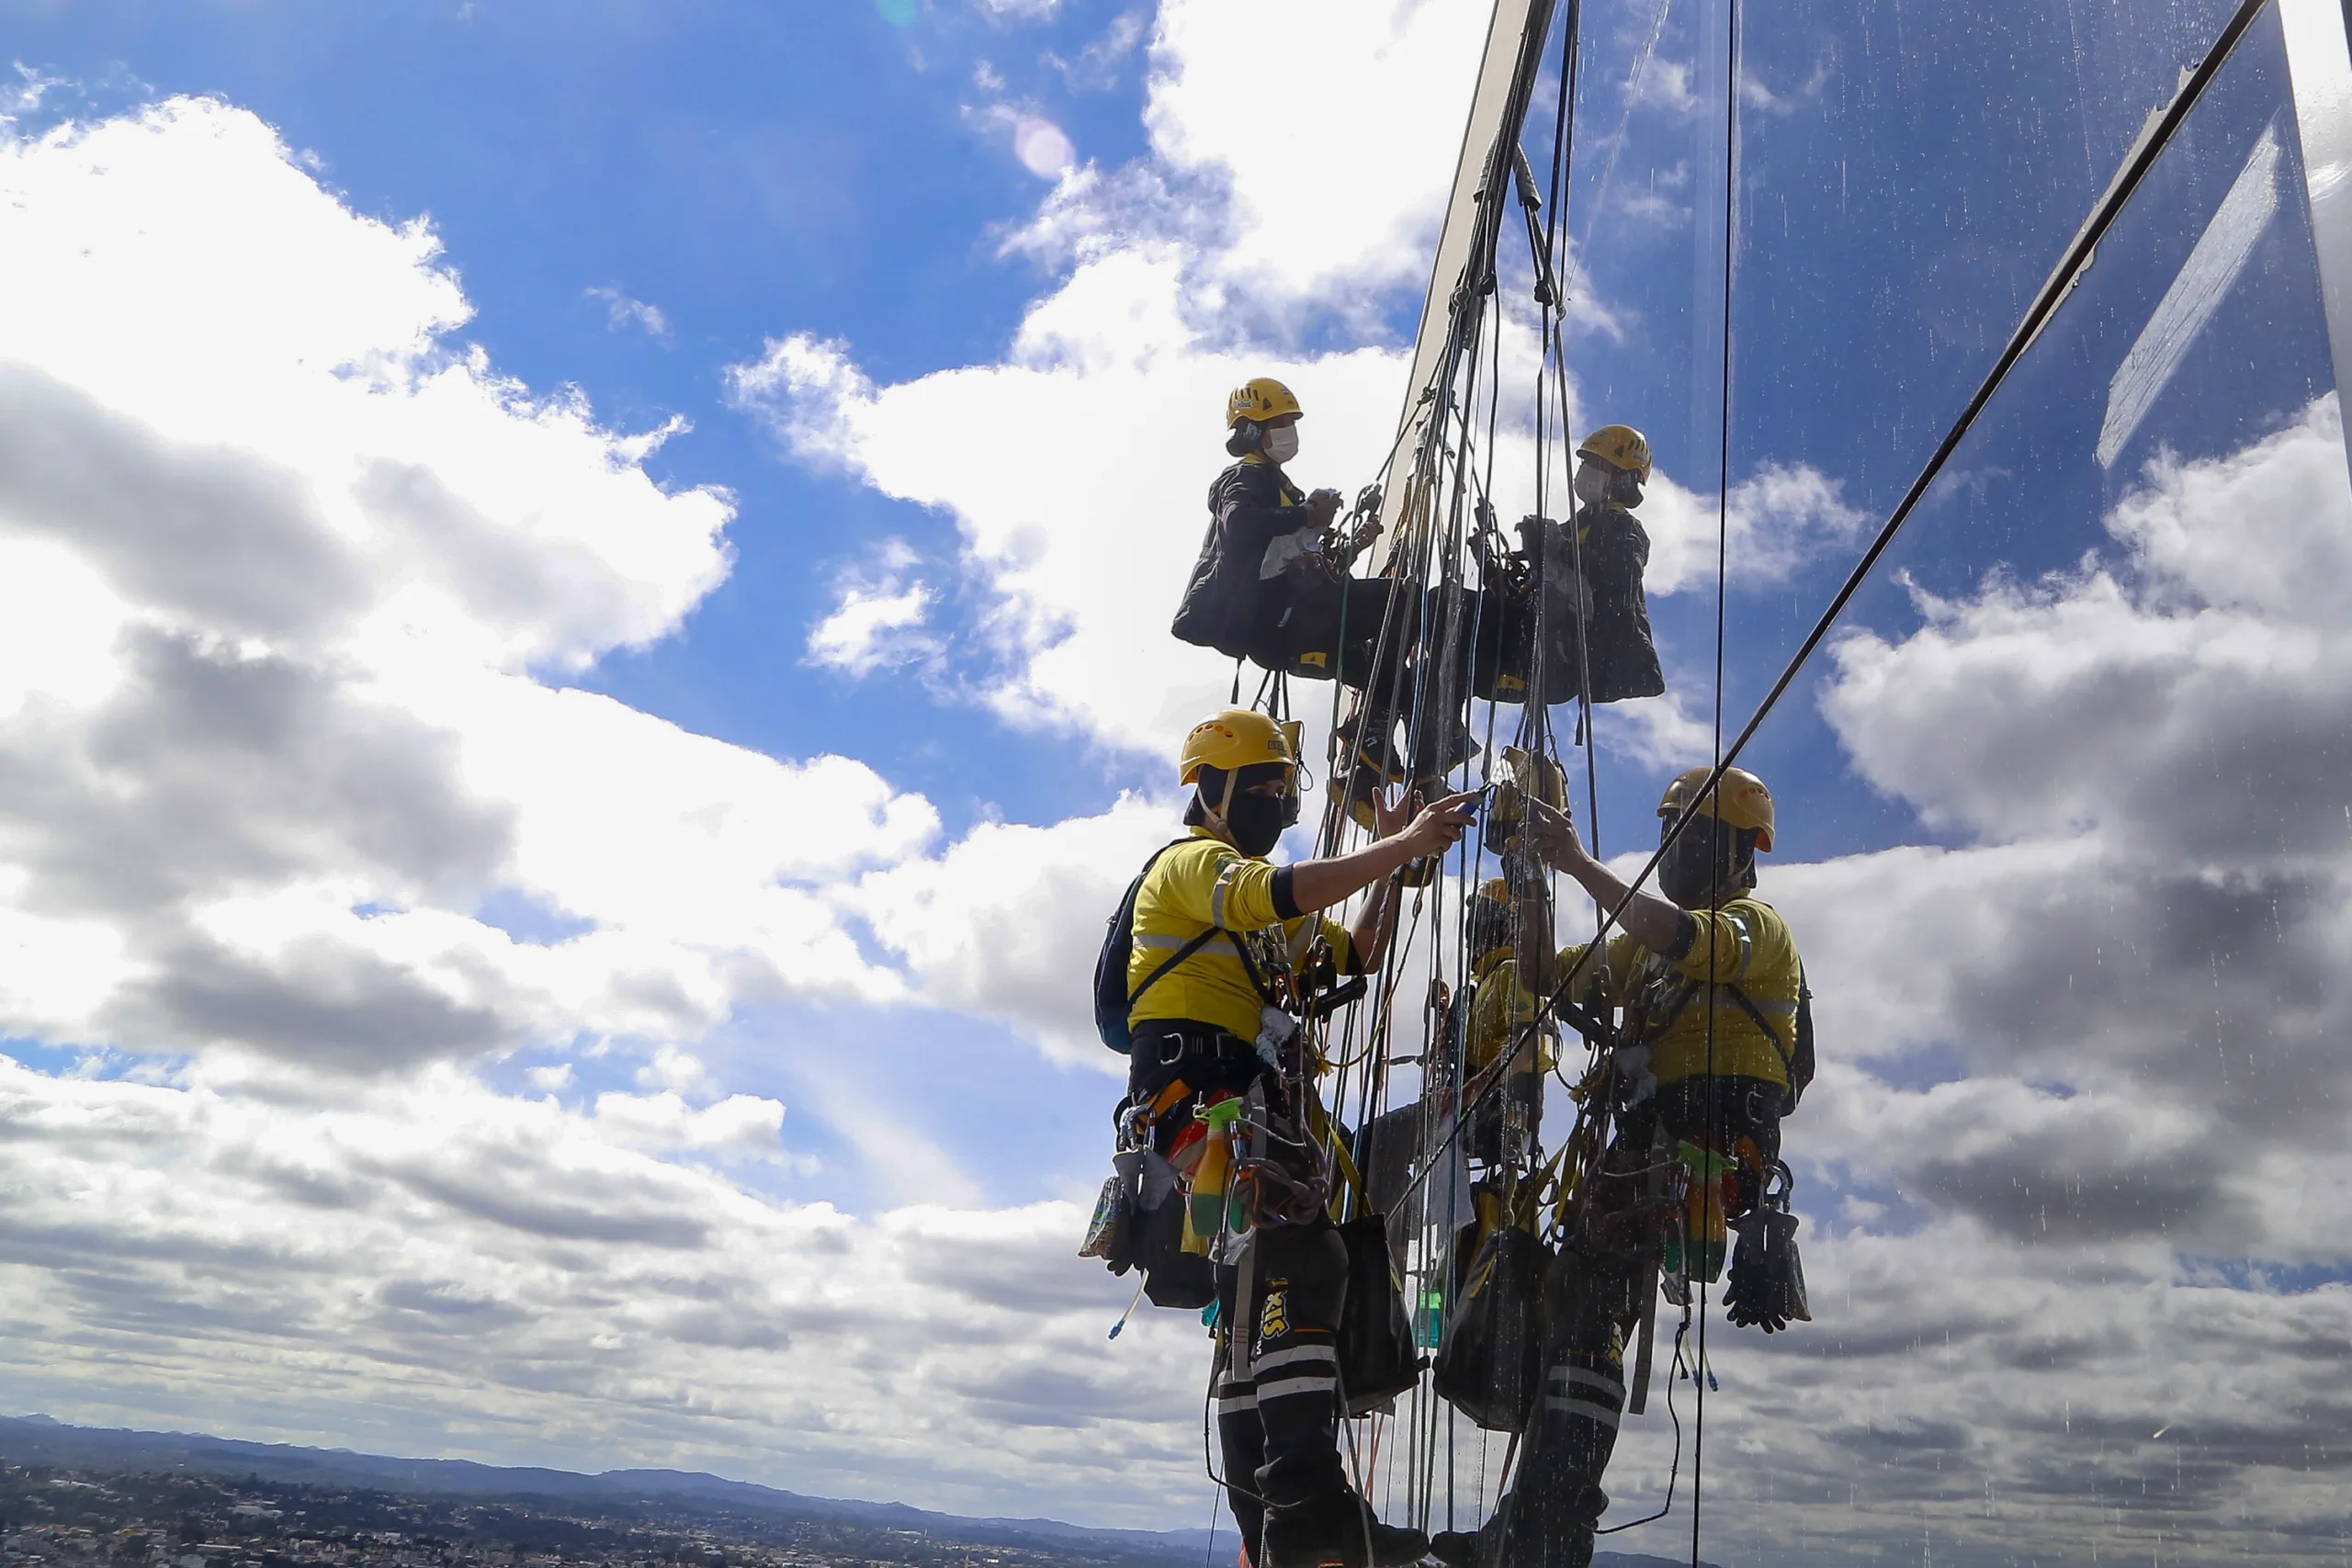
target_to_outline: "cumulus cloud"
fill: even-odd
[[[1178,0],[1160,8],[1146,122],[1160,164],[1176,181],[1203,181],[1225,193],[1230,234],[1211,263],[1226,278],[1255,291],[1306,298],[1422,282],[1452,178],[1468,96],[1485,39],[1487,8],[1456,0],[1316,0],[1253,13],[1204,0]],[[1279,146],[1265,146],[1268,62],[1295,62],[1300,69],[1283,73]]]
[[[2331,393],[2240,451],[2195,462],[2163,455],[2105,516],[2109,547],[2030,583],[1996,572],[1964,596],[1913,595],[1917,625],[1859,629],[1837,647],[1821,707],[1861,775],[1965,841],[1954,848],[1903,847],[1773,872],[1765,886],[1804,935],[1828,1066],[1789,1134],[1808,1178],[1860,1198],[1809,1249],[1817,1340],[1730,1349],[1738,1407],[1774,1457],[1730,1483],[1747,1516],[1735,1538],[1763,1560],[1793,1560],[1824,1534],[1859,1539],[1924,1517],[1958,1554],[2077,1555],[2167,1537],[2289,1560],[2341,1527],[2335,1401],[2305,1392],[2352,1348],[2342,1231],[2312,1195],[2352,1177],[2336,1061],[2352,1010],[2336,958],[2352,920],[2352,858],[2342,829],[2346,624],[2303,572],[2336,570],[2352,526],[2338,410]],[[2147,1488],[2162,1501],[2107,1514],[2097,1500]]]
[[[733,373],[735,394],[808,461],[848,469],[896,498],[952,509],[961,528],[967,560],[994,599],[965,676],[996,711],[1022,724],[1076,725],[1117,744],[1163,751],[1199,712],[1219,705],[1231,667],[1216,654],[1136,629],[1166,626],[1205,524],[1205,479],[1219,463],[1220,413],[1227,390],[1255,373],[1283,375],[1308,402],[1308,451],[1298,471],[1369,472],[1376,434],[1391,417],[1402,368],[1392,355],[1368,350],[1295,361],[1204,352],[1182,318],[1182,262],[1171,249],[1119,252],[1088,264],[1028,314],[1007,361],[879,388],[856,367],[842,345],[789,335]],[[1039,410],[1051,408],[1060,432],[1054,483],[1040,488],[1033,464],[1013,458],[1032,444]]]
[[[843,758],[778,763],[537,677],[665,635],[725,573],[728,499],[708,490],[662,491],[639,466],[672,424],[638,437],[604,429],[575,397],[537,400],[451,337],[468,310],[428,230],[364,220],[334,202],[254,117],[209,101],[175,100],[131,117],[0,143],[0,228],[19,285],[0,304],[0,553],[24,655],[0,681],[0,891],[15,951],[50,961],[0,990],[8,1032],[169,1053],[220,1047],[340,1070],[382,1071],[588,1033],[674,1039],[707,1028],[748,997],[897,995],[901,981],[865,962],[814,885],[916,852],[936,829],[931,807]],[[520,944],[470,912],[504,888],[577,923],[570,942]]]
[[[1702,585],[1712,592],[1717,565],[1719,514],[1728,530],[1728,567],[1736,591],[1781,585],[1835,548],[1858,543],[1871,520],[1844,500],[1839,481],[1809,465],[1772,462],[1734,483],[1726,500],[1688,489],[1665,473],[1656,476],[1639,513],[1653,547],[1644,582],[1647,591],[1663,596]]]
[[[733,1094],[704,1107],[694,1107],[674,1089],[664,1089],[649,1097],[608,1092],[596,1097],[594,1122],[616,1142],[652,1152],[684,1151],[739,1152],[765,1156],[778,1153],[786,1107],[775,1100],[746,1094]]]
[[[942,855],[868,874],[852,898],[884,943],[904,957],[925,998],[959,1012],[1001,1018],[1024,1025],[1059,1062],[1109,1071],[1115,1064],[1094,1034],[1087,979],[1102,939],[1105,917],[1152,849],[1181,835],[1172,804],[1128,798],[1101,816],[1069,819],[1046,828],[984,823]]]
[[[304,1442],[330,1431],[375,1448],[607,1468],[616,1455],[707,1467],[834,1495],[878,1491],[967,1507],[1036,1487],[1101,1498],[1106,1514],[1155,1524],[1157,1497],[1193,1483],[1197,1338],[1173,1318],[1139,1322],[1112,1346],[1102,1337],[1126,1292],[1074,1248],[1085,1214],[1067,1202],[985,1213],[919,1207],[859,1220],[827,1207],[752,1197],[719,1169],[655,1158],[655,1151],[775,1163],[784,1107],[741,1094],[695,1109],[675,1093],[601,1095],[591,1116],[493,1094],[447,1070],[299,1113],[206,1087],[53,1078],[0,1061],[0,1174],[13,1196],[0,1231],[0,1292],[18,1330],[1,1355],[14,1398],[72,1420],[194,1426]]]
[[[0,1032],[79,1051],[80,1068],[55,1076],[0,1059],[0,1155],[11,1398],[63,1417],[604,1468],[619,1458],[723,1468],[800,1487],[982,1506],[1043,1485],[1145,1524],[1192,1475],[1194,1337],[1171,1321],[1103,1339],[1126,1292],[1072,1252],[1084,1215],[1068,1202],[968,1213],[976,1184],[912,1130],[871,1062],[816,1065],[807,1076],[833,1136],[900,1177],[927,1204],[860,1218],[773,1194],[817,1170],[778,1098],[722,1082],[704,1040],[743,1010],[771,1003],[928,1003],[1001,1015],[1069,1050],[1069,1010],[1022,997],[1055,990],[1144,814],[1063,832],[991,827],[939,854],[937,813],[847,757],[777,761],[557,682],[605,652],[664,637],[727,571],[727,496],[653,484],[641,463],[674,423],[639,434],[608,430],[577,397],[537,398],[458,339],[468,308],[427,228],[370,222],[336,203],[252,115],[186,99],[0,147],[0,234],[18,284],[0,299]],[[1062,900],[1015,909],[983,881],[1017,860],[1059,880]],[[493,1091],[482,1064],[536,1047],[521,1096]],[[1001,919],[983,952],[956,926]]]
[[[854,676],[868,675],[878,670],[935,660],[944,649],[943,640],[925,626],[939,599],[937,591],[911,574],[920,558],[903,540],[888,539],[872,550],[868,563],[844,570],[835,581],[835,607],[809,629],[806,644],[808,661]]]

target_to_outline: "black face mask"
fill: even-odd
[[[1237,792],[1227,815],[1227,825],[1234,845],[1247,855],[1261,857],[1271,853],[1295,813],[1293,797]]]
[[[1736,895],[1744,883],[1734,863],[1737,853],[1737,832],[1713,817],[1697,816],[1667,850],[1658,868],[1657,884],[1660,894],[1684,909],[1703,909]]]

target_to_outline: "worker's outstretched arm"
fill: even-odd
[[[1471,807],[1477,793],[1465,791],[1421,807],[1416,795],[1392,808],[1383,800],[1374,807],[1385,835],[1372,845],[1347,854],[1297,863],[1286,868],[1291,899],[1300,913],[1326,908],[1382,880],[1414,858],[1447,852],[1473,819]],[[1390,822],[1411,815],[1401,830],[1386,830]],[[1389,901],[1385,896],[1373,900],[1375,910],[1385,907]],[[1367,970],[1377,963],[1376,955],[1363,958]]]
[[[1350,932],[1358,972],[1371,973],[1379,969],[1394,933],[1398,894],[1394,876],[1380,873],[1371,896]],[[1383,795],[1373,801],[1376,830],[1383,844],[1404,838],[1419,818],[1427,816],[1417,795],[1407,794],[1391,805]],[[1468,801],[1474,796],[1458,795],[1430,809],[1442,811],[1450,804]],[[1459,829],[1443,839],[1444,847],[1450,848]],[[1465,809],[1462,814],[1466,823],[1469,815]]]
[[[1629,886],[1587,852],[1569,818],[1532,797],[1526,802],[1527,824],[1521,841],[1548,864],[1572,877],[1606,912],[1625,904],[1619,922],[1623,929],[1649,952],[1678,958],[1696,936],[1696,923],[1690,914],[1668,899],[1645,892],[1634,893],[1627,903]]]

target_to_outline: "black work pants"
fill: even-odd
[[[1337,1443],[1341,1414],[1337,1338],[1348,1282],[1347,1248],[1337,1226],[1326,1218],[1310,1224],[1262,1227],[1253,1235],[1249,1299],[1241,1300],[1241,1266],[1219,1266],[1220,1374],[1214,1393],[1228,1505],[1253,1562],[1260,1562],[1264,1509],[1302,1504],[1348,1486]]]
[[[1625,1400],[1623,1349],[1640,1320],[1668,1221],[1647,1200],[1653,1174],[1684,1141],[1741,1160],[1744,1196],[1728,1218],[1745,1211],[1745,1175],[1754,1162],[1777,1159],[1781,1087],[1768,1080],[1724,1076],[1663,1084],[1642,1105],[1623,1111],[1597,1178],[1587,1222],[1547,1268],[1544,1289],[1545,1384],[1513,1490],[1500,1500],[1487,1530],[1501,1534],[1498,1553],[1481,1553],[1481,1568],[1587,1568],[1593,1552],[1593,1529],[1610,1502],[1601,1483],[1613,1448]]]
[[[1393,687],[1396,672],[1407,667],[1418,636],[1418,595],[1386,579],[1334,579],[1314,570],[1292,573],[1264,585],[1259,603],[1260,624],[1250,656],[1261,666],[1304,679],[1336,680],[1355,689]]]

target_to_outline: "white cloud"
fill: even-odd
[[[1859,543],[1871,519],[1844,501],[1839,482],[1809,465],[1773,462],[1732,485],[1726,510],[1730,535],[1726,568],[1736,591],[1781,584],[1832,548]],[[1662,472],[1654,479],[1639,514],[1653,545],[1645,581],[1648,592],[1663,595],[1700,588],[1712,594],[1717,568],[1718,497],[1691,491]]]
[[[893,591],[852,585],[842,588],[836,608],[812,628],[806,642],[810,660],[856,675],[865,675],[888,664],[902,663],[926,646],[922,638],[909,637],[922,627],[933,601],[932,591],[918,582]]]
[[[1632,83],[1632,103],[1679,116],[1687,116],[1700,108],[1702,101],[1691,86],[1693,64],[1657,55],[1648,62],[1648,69]]]
[[[987,1509],[1024,1495],[1060,1496],[1062,1509],[1158,1524],[1159,1498],[1195,1487],[1198,1337],[1177,1314],[1139,1321],[1114,1346],[1103,1338],[1127,1292],[1074,1249],[1085,1215],[1068,1202],[983,1213],[920,1206],[858,1220],[827,1207],[752,1197],[720,1169],[662,1161],[651,1150],[775,1163],[783,1107],[746,1095],[693,1110],[675,1093],[600,1096],[591,1116],[495,1094],[445,1070],[306,1108],[186,1086],[58,1079],[0,1062],[0,1176],[13,1196],[0,1228],[0,1295],[17,1329],[0,1360],[13,1399],[71,1420],[199,1427],[266,1439],[313,1441],[323,1432],[370,1449],[605,1468],[627,1461],[709,1467],[820,1494],[918,1495],[926,1505]]]
[[[613,287],[592,287],[584,290],[585,296],[604,300],[607,309],[608,323],[613,331],[636,330],[665,344],[673,338],[667,317],[658,306],[634,299]]]
[[[1066,61],[1050,51],[1042,57],[1042,62],[1059,72],[1071,91],[1102,91],[1116,85],[1125,61],[1146,36],[1151,22],[1148,13],[1141,8],[1120,12],[1102,36],[1086,45],[1074,61]]]
[[[1210,263],[1228,286],[1250,293],[1307,299],[1422,282],[1451,181],[1489,9],[1463,0],[1301,0],[1278,7],[1237,7],[1209,0],[1171,0],[1159,10],[1146,121],[1159,163],[1178,181],[1208,180],[1226,192],[1230,230]],[[1268,143],[1269,85],[1279,81],[1279,137]]]
[[[1227,390],[1255,373],[1284,376],[1309,406],[1302,474],[1368,472],[1402,372],[1395,356],[1374,350],[1296,361],[1204,352],[1182,320],[1182,264],[1171,251],[1117,251],[1086,265],[1028,315],[1006,364],[949,371],[888,388],[876,387],[836,346],[797,336],[773,341],[762,360],[733,372],[736,396],[772,423],[802,457],[849,468],[888,495],[955,512],[969,564],[997,604],[981,628],[997,645],[998,673],[989,674],[988,648],[972,649],[971,680],[992,707],[1020,723],[1078,725],[1116,744],[1165,751],[1197,714],[1221,705],[1230,664],[1163,635],[1204,525],[1206,481],[1220,465],[1221,412]],[[1027,458],[1041,410],[1056,410],[1057,479],[1042,489]]]
[[[777,1100],[746,1094],[732,1094],[701,1108],[691,1107],[676,1089],[665,1089],[649,1097],[610,1092],[596,1097],[594,1118],[598,1130],[625,1145],[657,1153],[677,1151],[734,1152],[763,1156],[778,1156],[786,1108]]]
[[[651,1060],[639,1069],[636,1076],[640,1086],[658,1088],[667,1091],[705,1092],[716,1087],[701,1059],[691,1053],[673,1044],[664,1044],[656,1049]]]
[[[76,1077],[0,1065],[0,1153],[10,1397],[64,1417],[575,1465],[684,1462],[833,1493],[917,1492],[937,1506],[996,1504],[1046,1487],[1080,1508],[1159,1523],[1158,1499],[1191,1483],[1196,1337],[1172,1319],[1102,1338],[1126,1292],[1072,1251],[1084,1214],[1061,1202],[988,1214],[927,1206],[862,1219],[754,1194],[811,1175],[778,1100],[718,1082],[700,1042],[743,1009],[791,1001],[969,1003],[1061,1042],[1068,1010],[1012,988],[1063,961],[1136,816],[1066,853],[1067,834],[1024,854],[1070,892],[998,932],[1001,974],[957,948],[956,911],[1012,908],[970,874],[1013,871],[996,827],[933,860],[937,814],[850,758],[775,761],[546,678],[667,635],[727,570],[725,495],[657,488],[639,466],[660,437],[607,431],[576,398],[537,399],[454,337],[468,309],[427,229],[370,223],[339,206],[250,114],[180,100],[134,117],[0,145],[0,236],[18,284],[0,302],[0,1031],[52,1043],[90,1043]],[[803,1073],[813,1123],[933,1205],[975,1199],[972,1177],[909,1127],[874,1055]],[[537,1044],[567,1054],[505,1097],[473,1077],[483,1059]],[[519,901],[560,934],[519,941],[476,911]],[[857,929],[903,909],[896,947]],[[579,1060],[613,1064],[583,1095]]]
[[[1711,721],[1690,713],[1681,694],[1671,690],[1657,697],[1634,699],[1601,705],[1595,714],[1596,729],[1604,746],[1655,771],[1679,770],[1695,759],[1712,757],[1714,744]]]
[[[1025,1027],[1057,1062],[1110,1071],[1118,1065],[1093,1032],[1088,981],[1109,913],[1151,849],[1182,835],[1178,812],[1170,801],[1123,800],[1109,812],[1042,828],[983,823],[942,855],[868,874],[852,901],[887,946],[904,956],[924,999],[955,1011],[1007,1019]]]
[[[607,432],[574,397],[537,400],[448,335],[468,311],[427,229],[360,220],[326,195],[253,117],[211,102],[175,99],[134,117],[0,143],[0,230],[18,287],[0,299],[0,536],[11,657],[0,682],[0,762],[13,781],[0,818],[0,925],[19,954],[44,962],[0,996],[9,1032],[170,1053],[216,1046],[368,1071],[587,1033],[675,1039],[701,1032],[748,998],[897,995],[900,980],[864,962],[814,885],[917,852],[937,828],[931,807],[843,758],[783,764],[535,677],[666,635],[726,571],[727,498],[707,490],[660,491],[638,465],[660,438]],[[470,912],[503,886],[590,928],[567,942],[519,944]]]
[[[1765,887],[1803,937],[1826,1062],[1786,1144],[1809,1181],[1850,1192],[1807,1245],[1815,1308],[1811,1348],[1726,1344],[1734,1398],[1719,1408],[1774,1457],[1738,1478],[1740,1556],[1784,1562],[1926,1520],[1953,1554],[2101,1555],[2171,1530],[2283,1560],[2340,1517],[2340,1468],[2306,1469],[2300,1457],[2344,1412],[2294,1393],[2352,1351],[2352,1295],[2341,1228],[2310,1195],[2352,1178],[2352,1128],[2334,1088],[2352,1001],[2336,957],[2352,925],[2352,864],[2339,790],[2352,698],[2343,608],[2309,574],[2339,572],[2352,526],[2338,408],[2330,394],[2236,454],[2194,462],[2161,457],[2105,519],[2118,548],[2028,585],[1995,574],[1964,597],[1914,596],[1917,625],[1858,631],[1838,647],[1822,708],[1861,775],[1969,843],[1948,851],[1915,845],[1767,873]],[[2143,1486],[2166,1488],[2162,1516],[2099,1504]]]
[[[884,668],[934,662],[944,649],[942,639],[926,629],[926,623],[939,598],[936,591],[910,574],[919,558],[904,541],[892,538],[873,548],[868,564],[846,570],[835,581],[835,607],[811,627],[805,645],[809,662],[862,677]]]

